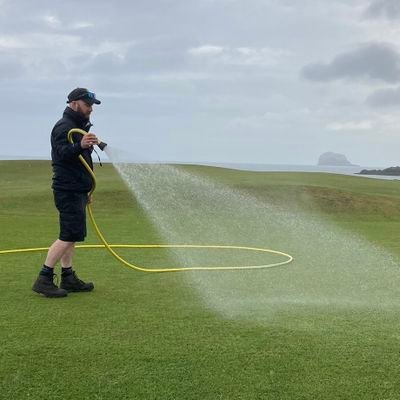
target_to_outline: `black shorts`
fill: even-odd
[[[86,193],[61,191],[53,191],[55,204],[59,212],[59,222],[60,228],[59,239],[63,241],[72,242],[77,242],[84,241],[87,233],[86,226],[86,207],[88,200],[88,194]]]

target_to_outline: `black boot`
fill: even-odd
[[[44,275],[40,274],[34,284],[32,290],[47,297],[64,297],[68,294],[66,290],[59,288],[54,284],[54,280],[55,274]]]
[[[86,283],[78,278],[74,270],[69,273],[67,274],[62,274],[60,288],[64,289],[69,292],[89,292],[93,290],[94,286],[92,282],[90,282]]]

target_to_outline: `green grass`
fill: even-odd
[[[83,279],[93,280],[96,288],[92,293],[73,294],[63,299],[45,299],[29,290],[46,255],[42,253],[0,255],[0,399],[230,399],[400,399],[400,365],[398,361],[400,346],[400,302],[393,287],[387,289],[393,297],[393,308],[349,307],[326,307],[310,303],[299,306],[265,310],[279,313],[279,324],[262,315],[264,311],[255,307],[246,318],[225,315],[207,304],[198,293],[198,274],[189,280],[185,273],[165,274],[143,274],[122,267],[104,250],[77,250],[75,267]],[[378,246],[397,258],[400,254],[400,182],[315,173],[275,173],[243,172],[210,167],[188,166],[183,169],[265,203],[284,204],[294,210],[315,217]],[[28,161],[1,161],[0,166],[0,249],[48,246],[57,237],[58,225],[50,188],[51,173],[50,162]],[[97,221],[110,243],[162,243],[165,239],[155,228],[111,166],[107,165],[97,169],[98,183],[93,206]],[[243,286],[233,285],[239,305],[246,291],[270,290],[293,274],[299,279],[293,286],[302,286],[301,275],[307,273],[307,260],[296,260],[292,267],[248,273],[219,273],[214,278],[226,281],[228,291],[230,278],[249,282]],[[170,252],[162,250],[128,250],[123,255],[142,265],[173,265],[176,260]],[[238,234],[238,244],[261,244],[263,239],[246,238],[247,229]],[[218,254],[205,252],[198,255],[208,263],[207,254],[217,263]],[[209,204],[195,204],[206,217]],[[86,243],[98,243],[91,229]],[[319,278],[324,279],[322,262]],[[288,283],[287,292],[296,290]],[[230,221],[217,221],[228,226]]]

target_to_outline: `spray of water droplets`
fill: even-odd
[[[251,271],[184,273],[184,279],[198,294],[205,305],[227,318],[265,320],[279,319],[282,313],[299,312],[305,308],[385,310],[396,309],[400,306],[400,290],[397,284],[399,274],[398,261],[385,250],[362,238],[297,207],[292,203],[273,203],[242,190],[223,185],[195,169],[159,164],[137,164],[119,161],[117,153],[109,155],[120,175],[157,228],[165,243],[236,245],[268,248],[289,253],[295,257],[294,263],[276,269]],[[211,251],[197,255],[194,251],[174,252],[177,265],[183,266],[240,264],[277,262],[274,258],[260,260],[260,255]]]

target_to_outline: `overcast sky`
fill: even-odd
[[[54,0],[0,0],[0,71],[1,155],[48,157],[50,153],[49,136],[52,127],[62,114],[68,92],[79,86],[93,90],[103,102],[92,113],[93,131],[111,145],[150,160],[166,161],[271,163],[276,164],[315,164],[320,154],[327,151],[343,153],[354,163],[366,166],[400,166],[400,0],[113,0],[58,1]]]

